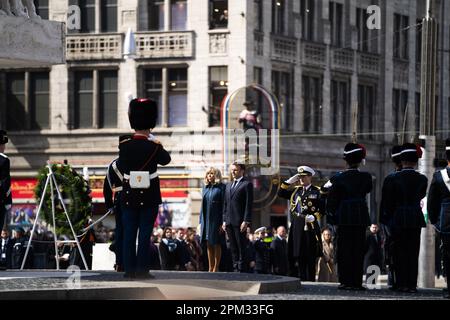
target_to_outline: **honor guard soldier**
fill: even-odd
[[[348,143],[344,149],[344,159],[347,164],[347,170],[339,173],[331,178],[329,192],[327,198],[327,215],[331,216],[331,220],[337,227],[336,235],[337,237],[337,258],[339,278],[340,285],[338,289],[353,290],[365,290],[362,286],[363,268],[365,249],[366,229],[371,223],[367,204],[366,197],[372,190],[372,178],[369,173],[359,171],[359,167],[361,163],[366,156],[366,151],[364,146],[356,143]]]
[[[396,290],[397,287],[395,279],[395,267],[393,261],[393,241],[391,231],[387,225],[387,221],[385,221],[384,205],[382,201],[380,204],[380,222],[384,228],[384,232],[386,237],[385,242],[385,260],[388,267],[388,285],[391,290]],[[391,150],[391,159],[395,166],[395,170],[386,177],[383,182],[382,193],[383,194],[385,193],[385,189],[393,178],[397,172],[400,172],[402,168],[401,157],[402,146],[398,145],[394,145]]]
[[[413,293],[417,292],[418,259],[420,246],[421,228],[426,226],[421,206],[421,200],[426,196],[427,186],[427,178],[415,170],[418,160],[422,156],[422,152],[419,146],[409,143],[405,143],[401,152],[402,170],[396,173],[384,187],[382,197],[384,221],[390,229],[393,243],[393,260],[395,267],[396,286],[395,289],[402,292],[408,292]]]
[[[4,224],[6,213],[11,209],[12,201],[11,189],[10,166],[10,161],[8,157],[4,153],[6,145],[8,142],[8,137],[6,132],[0,129],[0,230],[2,230]]]
[[[312,176],[316,173],[313,169],[307,166],[300,166],[297,170],[297,174],[282,183],[281,187],[278,193],[280,197],[290,200],[291,226],[289,231],[288,244],[288,255],[293,262],[297,262],[299,270],[299,276],[302,281],[315,281],[315,272],[316,258],[322,254],[322,247],[320,229],[318,222],[324,206],[321,197],[319,188],[311,184]],[[301,184],[297,185],[300,180]]]
[[[150,132],[156,126],[157,116],[157,102],[147,99],[135,99],[130,102],[128,112],[130,124],[135,133],[130,140],[120,144],[118,165],[119,171],[124,174],[123,189],[120,198],[120,204],[124,229],[123,258],[125,274],[125,278],[152,278],[149,273],[150,239],[151,234],[161,200],[160,184],[157,172],[157,165],[167,165],[171,160],[169,153],[163,148],[160,142],[154,139]],[[139,229],[138,247],[136,255],[136,237]]]
[[[106,208],[114,212],[116,226],[114,236],[114,250],[116,257],[115,271],[123,271],[123,261],[122,257],[123,247],[123,230],[122,217],[119,200],[122,189],[123,179],[123,175],[118,168],[118,158],[116,158],[108,165],[107,174],[104,181],[103,190],[103,196],[104,194]],[[124,142],[129,141],[132,137],[132,135],[121,135],[119,138],[119,145]]]
[[[447,275],[447,289],[444,293],[445,298],[450,299],[449,293],[450,283],[449,279],[450,267],[450,176],[450,138],[446,140],[446,150],[445,152],[448,164],[447,167],[439,171],[435,172],[431,183],[428,195],[427,204],[428,213],[431,223],[434,224],[440,234],[442,243],[441,248],[442,257],[445,271]]]

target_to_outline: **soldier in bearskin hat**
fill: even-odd
[[[362,286],[364,256],[365,252],[366,227],[371,224],[366,197],[368,193],[372,190],[372,178],[369,173],[360,171],[359,167],[361,163],[366,156],[366,151],[364,146],[356,143],[348,143],[344,149],[344,159],[347,164],[347,170],[341,172],[332,177],[329,182],[330,186],[326,204],[327,215],[331,216],[333,222],[337,227],[337,260],[340,285],[338,289],[359,290],[365,290]]]
[[[423,155],[420,146],[410,143],[405,143],[402,147],[401,156],[402,170],[394,175],[391,180],[384,188],[382,196],[384,222],[390,229],[393,242],[393,260],[395,267],[395,275],[396,281],[394,289],[400,291],[413,293],[417,292],[418,259],[419,255],[421,228],[426,226],[421,207],[421,200],[426,196],[427,186],[427,178],[415,170],[418,160]]]
[[[380,214],[379,218],[386,236],[385,247],[385,260],[388,267],[388,284],[391,290],[396,290],[395,271],[395,267],[393,261],[393,240],[391,235],[391,231],[387,225],[386,217],[384,209],[384,205],[382,201],[380,204]],[[394,145],[391,150],[391,159],[395,166],[395,171],[386,176],[383,182],[382,194],[384,194],[396,173],[401,171],[402,168],[401,157],[402,146],[398,145]]]
[[[10,161],[8,157],[4,153],[6,145],[8,142],[8,137],[6,132],[0,129],[0,230],[2,230],[4,224],[6,213],[11,209],[12,201],[11,189],[10,166]]]
[[[450,283],[449,279],[450,267],[450,177],[450,138],[446,140],[446,150],[445,152],[448,164],[446,168],[435,172],[429,189],[427,205],[428,213],[431,223],[435,225],[440,234],[442,243],[441,248],[442,257],[445,271],[447,275],[447,289],[444,293],[445,298],[450,298],[449,293]]]
[[[152,277],[149,273],[150,263],[149,259],[150,253],[150,247],[149,243],[151,234],[161,200],[160,184],[157,172],[157,165],[167,165],[171,160],[169,153],[164,149],[160,142],[151,135],[151,130],[156,126],[157,116],[157,103],[149,99],[135,99],[130,102],[128,112],[130,124],[135,131],[131,139],[120,144],[118,166],[124,177],[120,201],[124,231],[123,254],[124,269],[126,278],[148,278]],[[136,255],[136,237],[139,229],[138,247]]]

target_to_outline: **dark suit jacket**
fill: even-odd
[[[273,262],[274,274],[287,276],[288,272],[288,264],[289,266],[287,251],[287,243],[285,239],[281,240],[276,236],[275,237],[271,244],[271,248],[273,251]]]
[[[226,185],[224,200],[223,217],[223,221],[228,225],[239,226],[243,221],[251,223],[251,219],[253,200],[253,186],[251,182],[244,177],[235,188],[231,191],[232,182]]]

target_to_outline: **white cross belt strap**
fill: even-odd
[[[124,174],[124,178],[128,180],[129,180],[130,187],[133,189],[146,189],[150,188],[150,181],[155,178],[159,176],[158,175],[157,171],[152,174],[151,174],[147,171],[130,171],[130,175]]]
[[[449,191],[450,191],[450,178],[448,174],[447,169],[444,169],[440,171],[441,173],[441,175],[446,186]]]

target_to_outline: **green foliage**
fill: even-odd
[[[58,164],[52,164],[52,169],[70,219],[76,234],[79,234],[82,228],[86,225],[91,212],[92,201],[89,195],[90,191],[89,187],[85,180],[68,165]],[[68,235],[72,235],[71,229],[64,212],[61,202],[58,199],[57,192],[54,188],[55,204],[55,209],[56,231],[58,235],[63,234]],[[45,199],[41,211],[40,216],[48,225],[53,225],[51,190],[50,185],[48,185],[45,196]],[[38,205],[40,203],[47,178],[48,170],[47,165],[38,172],[38,183],[34,191]]]

